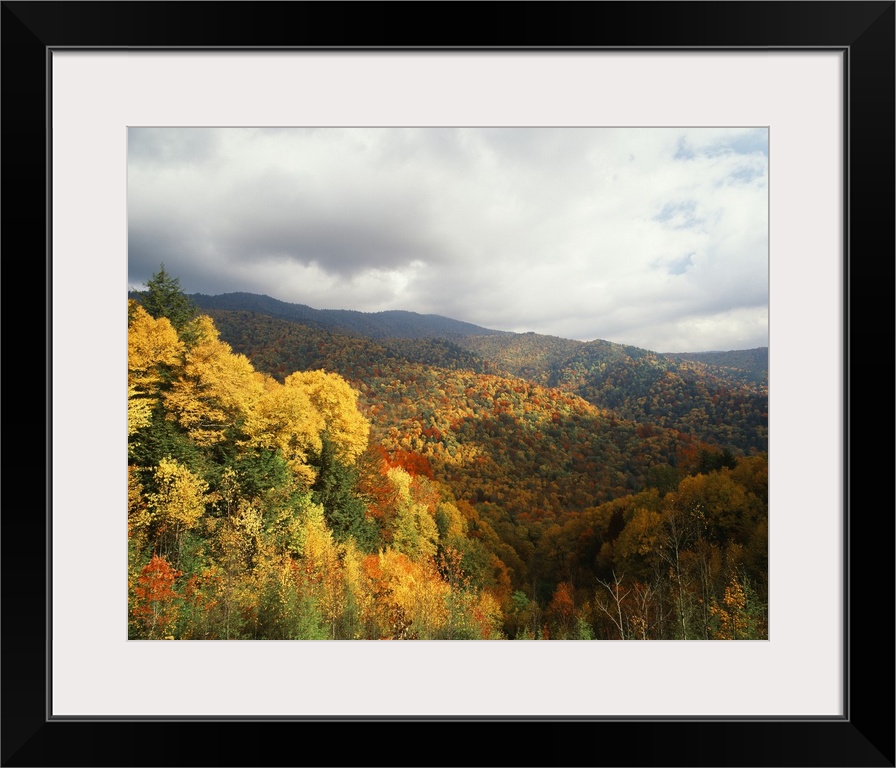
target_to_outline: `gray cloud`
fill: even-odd
[[[197,128],[183,129],[175,129],[159,127],[149,128],[130,127],[128,133],[128,161],[131,166],[162,167],[169,169],[203,164],[215,157],[219,144],[220,133],[214,129]]]
[[[394,308],[441,314],[495,328],[529,330],[580,339],[603,338],[662,351],[740,348],[767,345],[768,246],[767,131],[711,129],[138,129],[129,131],[129,283],[138,286],[163,262],[189,292],[218,293],[244,289],[311,306],[372,311]]]

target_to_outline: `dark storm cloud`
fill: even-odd
[[[433,151],[433,146],[409,147],[393,140],[371,152],[361,141],[351,149],[360,155],[355,167],[344,158],[311,156],[306,168],[296,168],[290,150],[296,134],[279,132],[255,131],[261,142],[275,146],[279,135],[284,137],[278,150],[258,153],[255,166],[234,154],[229,165],[220,167],[219,152],[234,152],[232,131],[200,132],[215,148],[206,147],[190,158],[191,147],[203,146],[201,139],[182,129],[169,136],[153,131],[146,137],[138,132],[132,142],[136,151],[131,174],[130,227],[135,273],[163,256],[171,262],[212,257],[218,261],[218,280],[226,264],[245,266],[273,262],[318,267],[325,272],[344,279],[372,270],[395,269],[420,261],[433,264],[444,260],[444,253],[431,233],[430,196],[419,189],[419,177],[395,183],[396,156],[404,146],[410,173],[423,167],[419,154]],[[391,173],[364,172],[365,161],[390,167]],[[451,141],[444,141],[434,149],[450,158]],[[320,132],[302,132],[313,143]]]
[[[220,201],[219,214],[212,247],[227,260],[264,261],[274,258],[306,265],[316,264],[326,272],[346,278],[371,269],[394,269],[418,261],[437,264],[444,257],[427,226],[429,215],[424,198],[387,189],[366,191],[335,183],[325,194],[303,186],[301,179],[259,178],[253,184],[234,191]]]
[[[164,263],[170,268],[176,267],[183,283],[185,270],[189,265],[189,255],[199,252],[193,230],[184,224],[178,226],[173,222],[167,222],[163,225],[152,226],[143,221],[130,224],[128,235],[128,249],[129,279],[137,283],[144,283]]]

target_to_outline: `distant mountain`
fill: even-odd
[[[410,364],[481,373],[496,373],[496,367],[464,348],[446,339],[434,338],[404,338],[372,339],[362,334],[348,333],[338,328],[330,328],[274,317],[262,312],[206,309],[207,314],[212,317],[224,340],[236,351],[251,358],[260,369],[281,378],[295,370],[310,370],[322,368],[338,372],[352,381],[371,375],[369,369],[389,370],[397,377],[403,368]]]
[[[531,333],[497,337],[465,337],[455,340],[456,344],[469,350],[504,373],[577,395],[597,407],[612,410],[622,417],[639,423],[678,430],[722,446],[732,446],[742,450],[767,450],[767,349],[739,352],[668,355],[601,340],[582,342]]]
[[[304,305],[283,302],[265,295],[238,292],[212,296],[201,294],[193,294],[188,297],[202,310],[251,311],[324,329],[337,330],[374,339],[395,338],[409,339],[430,338],[451,338],[457,336],[506,335],[510,332],[489,329],[434,314],[422,314],[398,310],[370,313],[348,310],[320,310]]]
[[[689,360],[699,362],[730,371],[737,375],[745,376],[758,383],[767,383],[768,379],[769,351],[767,346],[748,350],[718,351],[691,353],[666,354],[665,357],[675,360]]]

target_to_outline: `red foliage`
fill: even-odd
[[[161,602],[168,601],[177,597],[177,595],[172,588],[175,580],[181,573],[173,568],[164,557],[154,555],[150,562],[142,569],[135,592],[138,599],[148,602]]]
[[[378,444],[374,444],[363,454],[359,462],[359,490],[368,500],[368,508],[371,515],[381,521],[388,519],[395,506],[395,493],[392,485],[387,478],[387,471],[391,465],[386,450]]]
[[[180,597],[173,589],[174,583],[181,572],[174,569],[164,557],[154,555],[150,562],[143,568],[134,589],[135,603],[131,612],[139,621],[150,638],[164,633],[176,619],[178,611],[176,600]]]
[[[557,587],[548,608],[549,613],[558,624],[567,625],[575,618],[576,612],[572,586],[569,582],[561,582]]]
[[[363,559],[362,563],[365,574],[371,581],[378,581],[382,579],[383,575],[378,555],[369,555]]]
[[[390,466],[404,468],[411,476],[423,476],[430,479],[434,477],[431,465],[427,457],[415,452],[402,450],[399,450],[394,452],[391,458]]]

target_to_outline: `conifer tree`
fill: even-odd
[[[193,319],[197,312],[197,308],[193,303],[182,291],[179,278],[172,277],[167,271],[162,263],[159,270],[147,282],[147,290],[141,293],[140,302],[149,314],[154,318],[167,317],[176,330],[180,331]]]

